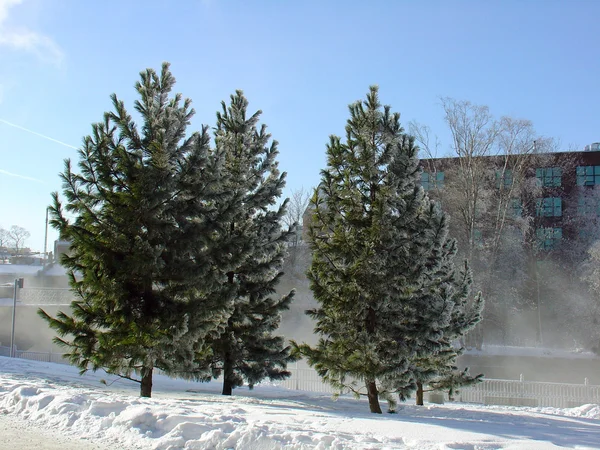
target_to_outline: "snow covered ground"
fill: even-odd
[[[0,435],[0,449],[34,448],[39,449],[179,449],[413,449],[423,450],[460,449],[480,450],[505,449],[600,448],[600,405],[588,405],[572,409],[497,407],[462,404],[452,404],[418,407],[410,403],[400,406],[398,414],[370,415],[365,402],[345,397],[333,402],[328,396],[292,391],[269,385],[258,386],[254,391],[238,388],[236,395],[228,398],[219,395],[219,383],[201,384],[155,376],[153,399],[139,399],[137,384],[97,372],[80,377],[74,367],[0,357],[0,426],[8,421],[18,426],[22,433],[41,434],[37,444],[30,447],[17,447],[3,431]],[[82,442],[79,447],[59,446],[55,441],[62,438]]]

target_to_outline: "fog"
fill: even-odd
[[[504,306],[499,300],[489,299],[486,306],[504,312],[500,322],[507,325],[502,327],[489,320],[465,337],[466,353],[458,359],[460,368],[470,367],[471,374],[483,373],[487,378],[519,379],[522,374],[527,381],[541,381],[583,383],[586,377],[590,384],[600,384],[600,359],[590,351],[597,349],[600,331],[593,300],[587,289],[573,289],[575,277],[549,264],[540,273],[540,308],[538,313],[536,298],[516,309],[508,291]],[[38,277],[26,276],[25,288],[20,290],[15,323],[15,342],[19,350],[62,352],[66,351],[52,342],[55,332],[36,314],[40,305],[53,316],[60,310],[70,312],[68,304],[72,295],[67,289],[56,288],[66,286],[66,279],[42,280]],[[305,274],[309,264],[308,248],[304,246],[291,264],[287,259],[284,273],[275,295],[282,295],[295,288],[296,293],[289,310],[283,313],[281,326],[277,333],[290,340],[315,344],[319,338],[313,332],[315,323],[304,312],[317,306]],[[1,287],[0,292],[0,345],[8,347],[10,343],[13,287]],[[523,347],[530,349],[523,355]],[[477,342],[484,343],[480,350]]]
[[[38,305],[26,305],[18,304],[16,309],[15,322],[15,344],[17,349],[23,351],[32,351],[61,353],[66,350],[54,344],[52,340],[56,333],[52,330],[44,320],[37,315]],[[3,301],[2,306],[0,306],[0,345],[4,347],[10,347],[12,323],[12,302]],[[43,306],[44,310],[53,315],[55,315],[59,309],[64,311],[69,310],[69,306]]]
[[[531,299],[518,310],[511,301],[494,306],[505,314],[503,321],[508,326],[502,329],[491,321],[483,322],[465,338],[466,351],[458,360],[459,368],[469,367],[472,375],[483,373],[486,378],[505,379],[519,379],[522,374],[524,381],[541,381],[583,384],[586,377],[589,384],[600,385],[600,358],[591,351],[595,346],[600,328],[595,321],[595,314],[588,309],[592,299],[586,289],[574,290],[574,279],[573,274],[564,273],[557,267],[548,265],[540,275],[540,307],[538,315],[537,299]],[[294,288],[296,295],[289,310],[284,313],[279,333],[289,339],[314,344],[319,338],[313,334],[314,323],[304,311],[317,306],[305,274],[309,264],[308,254],[296,261],[295,267],[286,266],[286,273],[277,289],[280,295]],[[481,352],[475,343],[479,339],[483,342]]]

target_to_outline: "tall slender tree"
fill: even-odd
[[[189,99],[182,100],[181,94],[170,95],[176,81],[165,62],[159,75],[152,68],[144,71],[135,86],[139,96],[135,106],[143,125],[139,128],[116,95],[112,95],[113,111],[105,113],[103,121],[92,125],[92,134],[84,138],[79,154],[79,173],[74,172],[70,161],[66,160],[62,179],[65,205],[55,192],[51,223],[71,245],[71,253],[63,256],[62,263],[70,269],[71,285],[77,296],[71,305],[71,313],[59,312],[55,319],[40,309],[39,314],[58,332],[57,342],[69,348],[69,358],[83,370],[105,368],[108,372],[140,382],[142,396],[151,396],[153,368],[171,371],[175,361],[184,364],[206,350],[205,340],[210,333],[217,333],[231,312],[233,289],[220,282],[219,273],[214,268],[226,252],[238,244],[228,240],[221,227],[230,213],[222,204],[227,203],[221,185],[225,179],[221,174],[222,156],[211,151],[207,127],[186,137],[186,129],[194,113]]]
[[[290,375],[286,369],[287,363],[293,359],[283,337],[274,334],[280,323],[281,312],[289,307],[294,291],[281,296],[274,295],[276,286],[283,274],[281,270],[288,242],[294,231],[294,224],[283,231],[282,226],[286,212],[287,198],[279,207],[275,207],[284,186],[286,173],[279,173],[277,159],[277,142],[272,140],[264,124],[259,127],[260,110],[248,116],[248,101],[240,90],[231,96],[230,105],[222,104],[222,111],[218,113],[215,134],[216,151],[225,156],[224,173],[228,179],[223,188],[231,194],[229,207],[234,213],[224,225],[225,238],[240,243],[233,251],[234,257],[232,261],[219,267],[224,284],[231,286],[235,293],[234,309],[221,334],[210,341],[212,352],[210,358],[199,363],[208,367],[213,377],[223,376],[223,395],[231,395],[233,389],[247,383],[251,387],[265,378],[273,380],[282,379]]]
[[[439,331],[443,334],[437,341],[439,346],[436,351],[422,356],[418,354],[412,361],[417,388],[416,395],[416,405],[423,405],[424,385],[428,385],[431,390],[446,390],[451,397],[459,387],[471,385],[480,381],[483,375],[470,376],[468,368],[461,371],[457,366],[457,359],[464,350],[461,345],[463,336],[480,322],[483,309],[483,300],[480,292],[473,300],[469,297],[473,280],[470,269],[466,261],[461,270],[457,270],[453,261],[457,251],[456,241],[452,239],[447,239],[442,249],[442,263],[437,271],[424,286],[423,293],[427,296],[438,297],[438,301],[451,305],[450,321],[443,321]],[[400,392],[401,399],[405,397],[406,392]]]
[[[392,393],[404,395],[416,389],[416,374],[412,361],[417,357],[423,358],[443,350],[443,331],[451,320],[453,307],[448,288],[441,286],[435,295],[427,295],[426,290],[444,262],[444,249],[447,244],[446,219],[439,207],[428,199],[419,185],[420,173],[414,139],[405,133],[400,124],[400,114],[391,112],[389,105],[382,108],[378,98],[378,89],[372,86],[365,102],[350,104],[350,117],[346,126],[346,142],[333,135],[327,148],[327,168],[322,171],[322,180],[311,201],[313,212],[309,233],[313,256],[308,275],[318,308],[308,312],[316,321],[315,332],[321,336],[317,346],[296,345],[296,350],[305,357],[324,379],[338,390],[350,389],[357,395],[367,395],[371,412],[380,413],[379,397],[383,396],[393,405]]]

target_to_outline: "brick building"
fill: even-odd
[[[587,151],[507,156],[493,156],[481,158],[487,174],[485,188],[507,191],[512,188],[506,208],[510,219],[529,215],[535,219],[535,235],[540,250],[556,249],[565,241],[577,241],[595,231],[598,227],[597,219],[600,215],[600,197],[595,191],[600,188],[600,142],[586,146]],[[439,199],[444,204],[444,190],[452,180],[452,175],[461,170],[459,158],[422,159],[423,170],[421,184],[431,197]],[[521,175],[518,179],[514,173],[514,164],[522,164]],[[475,228],[474,232],[476,241],[484,231]],[[454,211],[447,211],[452,215]]]
[[[567,341],[584,339],[568,327],[567,316],[576,312],[569,309],[575,298],[583,303],[591,304],[590,294],[581,281],[581,272],[589,247],[600,238],[600,143],[595,143],[578,152],[537,153],[463,158],[422,159],[421,184],[431,197],[439,201],[450,217],[451,234],[458,240],[460,256],[468,257],[474,270],[476,289],[481,289],[487,299],[485,320],[480,329],[479,342],[503,345],[567,345]],[[594,347],[600,349],[600,340]]]

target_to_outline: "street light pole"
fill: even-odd
[[[13,358],[15,357],[15,347],[14,349],[15,341],[15,329],[16,311],[17,293],[17,289],[23,287],[23,278],[16,278],[14,281],[13,304],[12,319],[11,336],[10,353],[10,357]]]
[[[48,262],[47,244],[48,228],[49,211],[49,207],[47,207],[46,210],[45,224],[44,245],[44,264],[42,265],[46,266]]]

